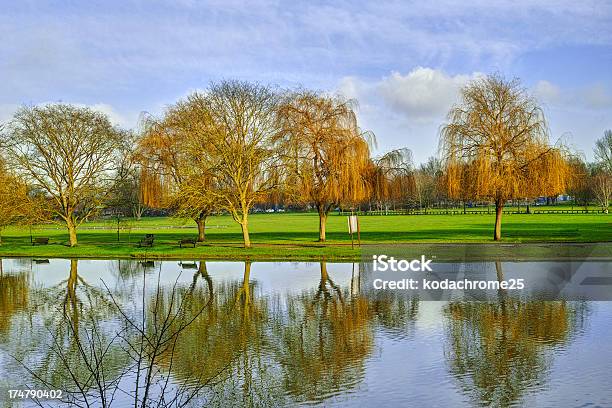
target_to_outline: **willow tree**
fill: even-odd
[[[146,131],[139,144],[138,155],[150,175],[156,175],[158,180],[164,179],[166,184],[172,184],[168,189],[159,191],[159,203],[174,209],[176,216],[192,218],[198,226],[198,242],[205,241],[206,219],[215,212],[217,200],[212,194],[213,184],[208,169],[197,165],[203,153],[192,148],[196,144],[200,145],[208,140],[211,128],[209,111],[203,95],[195,93],[168,108],[160,121],[149,117],[145,125]]]
[[[289,171],[291,180],[288,184],[294,188],[294,196],[300,201],[314,205],[319,215],[319,241],[325,241],[327,216],[332,208],[339,205],[356,203],[368,196],[369,188],[367,172],[371,163],[370,158],[369,146],[374,137],[369,133],[362,133],[358,127],[353,102],[339,97],[321,95],[311,91],[298,91],[288,96],[279,109],[279,117],[282,128],[284,145],[282,150],[286,167]]]
[[[493,237],[498,241],[501,237],[501,222],[504,204],[509,199],[542,195],[551,196],[563,191],[567,182],[567,164],[562,149],[550,146],[548,128],[542,111],[535,100],[526,93],[517,80],[508,81],[494,74],[469,83],[461,91],[461,102],[450,110],[448,117],[449,122],[441,128],[441,150],[445,161],[448,193],[451,198],[492,199],[496,208],[496,218]]]
[[[374,201],[379,209],[386,208],[391,204],[403,204],[417,192],[412,156],[412,152],[406,148],[401,148],[386,153],[380,157],[373,160],[367,177],[370,185],[370,193],[369,198]]]
[[[99,208],[100,204],[112,190],[114,174],[117,167],[117,153],[124,140],[125,133],[112,126],[107,116],[93,110],[65,104],[50,104],[45,106],[23,107],[18,110],[3,137],[6,147],[8,161],[29,183],[35,189],[43,191],[49,198],[49,211],[64,224],[69,234],[69,246],[77,245],[77,227]]]
[[[11,173],[0,156],[0,246],[2,243],[2,229],[12,224],[26,220],[32,211],[29,205],[29,198],[26,184],[15,175]]]

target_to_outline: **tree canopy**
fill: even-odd
[[[494,240],[501,239],[501,214],[506,200],[518,197],[548,196],[563,193],[568,181],[567,163],[563,148],[550,145],[548,127],[542,111],[535,100],[521,87],[518,80],[507,81],[497,74],[472,81],[461,90],[461,102],[450,110],[447,124],[441,128],[440,148],[445,162],[448,192],[451,197],[460,198],[467,196],[474,199],[483,198],[494,200],[496,207],[496,221],[494,231]]]

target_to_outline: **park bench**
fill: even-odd
[[[33,247],[35,245],[47,245],[49,242],[49,238],[47,237],[38,237],[33,239],[32,243]]]
[[[139,247],[152,247],[154,242],[154,234],[146,234],[144,238],[142,238],[139,242]]]
[[[194,238],[186,238],[188,239],[183,239],[179,240],[179,244],[182,249],[183,245],[192,245],[194,249],[196,246],[196,239]]]
[[[196,262],[181,262],[183,261],[179,262],[179,267],[180,265],[182,269],[198,269],[198,264],[197,266]]]

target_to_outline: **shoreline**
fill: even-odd
[[[546,242],[453,243],[366,243],[352,250],[350,244],[312,244],[306,245],[284,244],[255,244],[250,249],[224,244],[207,244],[192,248],[169,248],[163,243],[151,250],[132,247],[135,251],[126,253],[124,246],[119,247],[106,244],[83,244],[74,248],[58,244],[54,244],[12,249],[0,247],[0,258],[65,259],[87,259],[102,260],[115,259],[148,260],[209,260],[273,262],[358,262],[370,257],[374,253],[391,253],[409,256],[426,253],[441,261],[451,262],[468,261],[569,261],[577,260],[612,261],[612,242],[575,242],[550,241]],[[100,251],[105,247],[112,250],[108,252]],[[114,248],[122,251],[113,252]]]

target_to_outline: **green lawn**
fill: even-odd
[[[210,217],[207,229],[207,243],[196,248],[178,248],[177,240],[196,235],[195,222],[170,218],[150,218],[128,222],[132,227],[131,233],[121,230],[121,242],[117,242],[116,220],[104,220],[83,224],[78,232],[79,245],[75,249],[64,246],[68,239],[65,229],[54,225],[42,225],[34,228],[33,235],[52,239],[50,245],[33,247],[30,243],[29,229],[25,227],[11,227],[4,230],[0,256],[83,257],[168,257],[181,258],[198,257],[221,258],[250,256],[255,259],[309,259],[324,256],[336,259],[354,259],[359,257],[361,251],[351,248],[346,217],[334,215],[329,216],[327,232],[328,242],[323,245],[317,242],[318,216],[311,213],[297,214],[254,214],[250,216],[251,237],[254,247],[248,251],[241,248],[242,235],[239,226],[228,216]],[[491,243],[494,215],[415,215],[360,216],[362,245],[380,244],[417,243],[425,244],[442,243]],[[601,214],[512,214],[504,215],[502,227],[503,243],[566,242],[612,242],[612,216]],[[137,248],[136,243],[145,233],[155,233],[156,240],[153,248]]]

